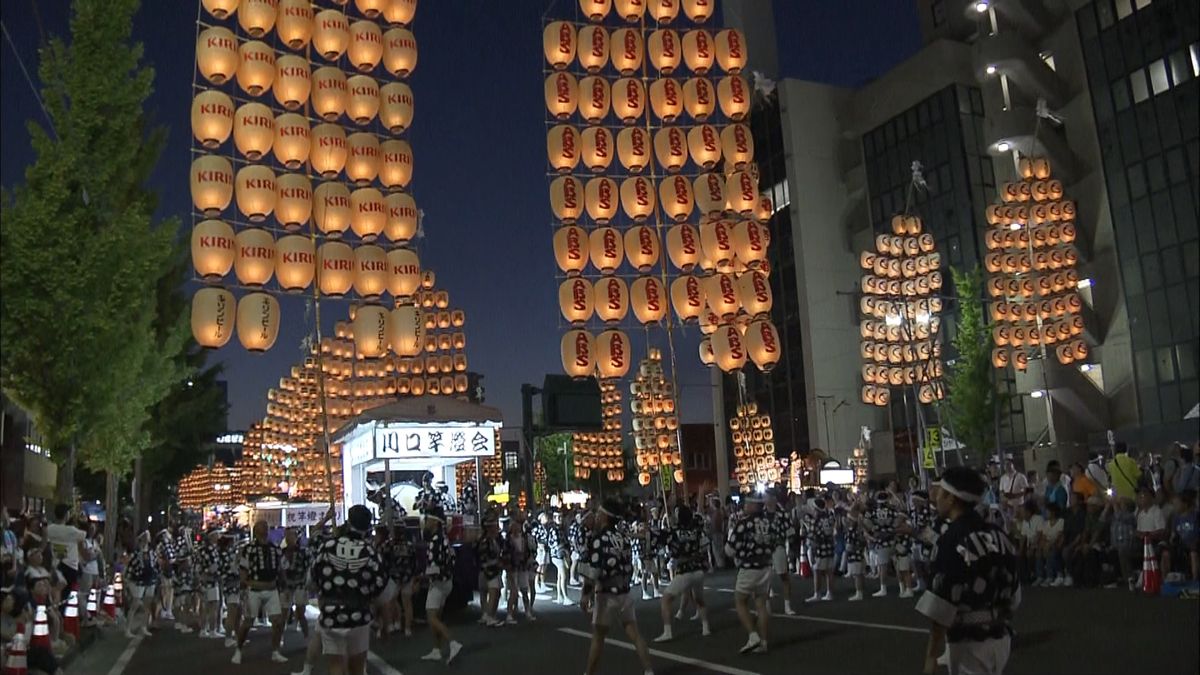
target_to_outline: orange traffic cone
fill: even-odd
[[[78,641],[80,634],[79,600],[77,590],[70,590],[68,599],[63,617],[63,632],[71,635]]]
[[[806,551],[801,553],[800,572],[800,576],[803,578],[812,578],[812,568]]]
[[[1157,595],[1161,592],[1162,578],[1154,548],[1148,537],[1144,541],[1143,582],[1143,591],[1149,595]]]
[[[113,587],[116,604],[118,608],[123,606],[123,585],[122,574],[117,571],[114,575]]]
[[[26,632],[26,624],[18,624],[16,633],[9,644],[5,654],[4,662],[0,668],[0,675],[27,675],[27,651],[29,637]]]
[[[44,605],[37,605],[35,611],[35,619],[29,645],[50,650],[51,646],[50,627],[49,627],[47,607]]]
[[[92,588],[89,593],[89,594],[86,606],[86,610],[88,618],[94,618],[98,610],[99,593],[97,588]]]
[[[111,620],[115,620],[117,612],[117,605],[115,597],[114,586],[108,585],[105,590],[102,605],[103,613]]]

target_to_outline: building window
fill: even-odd
[[[1149,88],[1146,81],[1146,74],[1144,70],[1139,69],[1130,74],[1130,84],[1134,103],[1140,103],[1149,98]]]
[[[1150,64],[1149,71],[1151,86],[1154,95],[1156,96],[1166,91],[1169,87],[1167,76],[1166,60],[1160,59]]]
[[[1129,16],[1133,13],[1133,4],[1132,0],[1115,0],[1115,5],[1117,20],[1123,19]]]

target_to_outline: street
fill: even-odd
[[[732,573],[712,575],[707,593],[714,636],[701,638],[698,621],[675,622],[675,641],[651,645],[656,674],[723,673],[729,675],[919,673],[925,641],[925,623],[913,608],[915,601],[892,597],[848,604],[846,581],[838,590],[839,601],[809,605],[797,601],[798,617],[783,616],[781,600],[775,598],[769,654],[742,656],[737,653],[746,637],[733,610]],[[1158,675],[1196,673],[1200,666],[1200,613],[1194,601],[1150,598],[1123,590],[1089,590],[1025,588],[1025,600],[1016,617],[1017,636],[1007,672],[1033,675],[1154,673]],[[491,629],[474,624],[479,612],[473,607],[450,617],[451,632],[465,647],[452,666],[419,660],[432,646],[427,628],[418,625],[412,638],[398,636],[372,644],[367,673],[374,675],[424,675],[450,671],[491,675],[583,671],[590,637],[589,624],[577,607],[562,607],[540,600],[539,622]],[[283,653],[291,659],[285,666],[269,663],[268,629],[254,630],[239,667],[229,663],[232,652],[216,640],[205,640],[163,629],[131,646],[117,631],[110,631],[68,669],[68,675],[280,675],[301,669],[304,644],[294,626],[287,631]],[[601,673],[619,675],[641,672],[636,656],[622,631],[614,631],[602,658]],[[637,602],[638,623],[648,643],[662,630],[657,601]],[[807,579],[793,587],[795,597],[807,596],[811,589]]]

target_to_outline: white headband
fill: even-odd
[[[972,495],[956,488],[948,484],[943,480],[938,482],[936,485],[941,489],[962,500],[969,503],[979,503],[982,499],[982,495]]]

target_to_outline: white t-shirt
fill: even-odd
[[[1042,516],[1034,514],[1029,520],[1023,521],[1020,525],[1020,532],[1027,544],[1037,544],[1039,534],[1043,531],[1044,520]]]
[[[1010,476],[1006,473],[1000,477],[999,486],[1002,497],[1011,504],[1018,504],[1025,500],[1024,493],[1028,486],[1028,481],[1024,474],[1017,472]],[[1009,493],[1016,493],[1016,497],[1010,497]]]
[[[46,534],[51,546],[55,560],[59,561],[74,570],[79,570],[79,555],[78,544],[86,538],[86,532],[70,525],[54,523],[49,525],[46,529]]]
[[[92,559],[83,562],[83,568],[81,571],[94,577],[99,575],[99,566],[98,562],[99,548],[94,539],[85,539],[84,546],[85,551],[90,551],[92,554]]]
[[[1137,532],[1142,533],[1147,533],[1166,529],[1166,519],[1161,509],[1156,505],[1152,505],[1149,509],[1141,510],[1139,509],[1136,514]]]
[[[1043,522],[1041,530],[1046,542],[1051,544],[1057,539],[1061,538],[1064,529],[1065,521],[1061,518],[1053,522],[1047,520]]]

